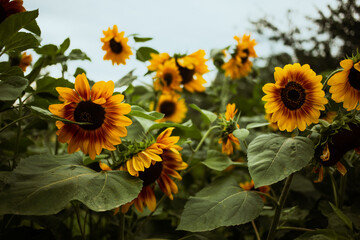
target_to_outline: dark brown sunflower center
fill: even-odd
[[[110,41],[110,47],[112,51],[113,52],[117,54],[121,53],[123,49],[123,48],[120,42],[117,42],[113,37]]]
[[[244,49],[243,52],[244,53],[247,55],[243,57],[241,57],[241,61],[243,65],[248,59],[249,54],[249,50],[248,49]]]
[[[182,78],[182,82],[180,83],[185,84],[186,84],[192,81],[193,80],[193,76],[195,72],[195,71],[196,70],[192,69],[185,68],[181,66],[177,63],[177,66],[179,70],[180,74]]]
[[[284,87],[286,88],[281,89],[281,94],[280,92],[282,102],[283,102],[286,107],[291,110],[295,110],[298,109],[304,104],[306,95],[305,90],[300,84],[293,81],[291,81]]]
[[[139,177],[142,181],[143,179],[143,186],[147,186],[155,182],[160,176],[162,172],[163,167],[163,163],[161,162],[156,162],[155,165],[152,165],[143,172],[139,172]]]
[[[103,123],[105,118],[105,111],[103,107],[90,101],[81,101],[77,106],[75,109],[74,114],[74,118],[76,122],[88,122],[93,124],[85,125],[78,125],[82,128],[86,130],[93,130],[97,129],[102,126]]]
[[[350,72],[348,77],[350,85],[354,88],[358,90],[360,90],[360,72],[353,67],[354,68],[351,68]]]
[[[166,82],[167,86],[170,86],[172,82],[172,74],[168,73],[167,72],[164,76],[164,81]]]
[[[160,112],[164,114],[166,115],[163,117],[168,117],[174,114],[176,107],[175,103],[171,101],[165,101],[161,103],[160,108]]]

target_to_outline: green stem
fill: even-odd
[[[193,152],[194,153],[195,153],[199,150],[203,143],[210,133],[211,131],[217,128],[220,128],[220,126],[216,126],[218,125],[214,126],[213,126],[207,130],[207,131],[202,138],[197,146]]]
[[[308,232],[312,231],[314,231],[316,230],[304,228],[298,227],[284,226],[280,226],[282,227],[278,227],[277,230],[287,230],[302,231]]]
[[[292,173],[286,180],[286,181],[282,190],[282,192],[279,199],[278,205],[276,208],[275,213],[267,238],[267,240],[273,240],[275,237],[277,227],[280,219],[281,213],[285,203],[290,187],[293,177],[294,173]]]
[[[342,209],[344,201],[345,192],[347,183],[347,175],[342,176],[341,174],[340,178],[340,182],[339,197],[339,209]]]
[[[119,234],[120,232],[119,236],[119,240],[125,240],[125,214],[121,213],[121,211],[120,210],[119,217],[120,215],[119,231],[120,231]]]
[[[85,240],[86,239],[85,234],[82,227],[80,218],[79,207],[77,206],[78,205],[72,202],[72,204],[74,208],[76,215],[78,226],[83,240]]]
[[[226,106],[228,99],[228,92],[229,86],[228,88],[229,79],[223,75],[222,76],[223,80],[222,81],[222,88],[220,96],[221,102],[221,103],[220,107],[219,112],[225,112]]]
[[[251,222],[256,236],[257,240],[261,240],[258,230],[254,221],[253,219]]]
[[[58,136],[56,135],[55,147],[54,154],[57,155],[58,154],[59,146]]]
[[[18,121],[18,125],[16,141],[15,150],[13,161],[13,165],[12,167],[13,169],[16,165],[16,160],[19,154],[19,149],[21,134],[22,130],[21,121]],[[21,99],[21,97],[19,97],[19,108],[18,113],[19,115],[19,119],[23,117],[22,115],[23,113],[23,103]]]
[[[18,122],[27,118],[31,117],[33,115],[29,114],[31,115],[27,115],[19,118],[10,123],[5,126],[1,128],[0,127],[0,132],[4,131],[5,129]]]
[[[324,80],[323,89],[325,88],[329,79],[335,74],[339,72],[343,71],[343,69],[338,69],[334,71],[326,78],[325,82]]]
[[[328,174],[330,175],[331,182],[333,193],[335,206],[338,208],[339,208],[338,192],[337,191],[336,181],[332,173]]]

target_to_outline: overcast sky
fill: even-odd
[[[304,16],[314,16],[318,8],[323,9],[331,0],[304,0],[300,1],[278,0],[185,0],[178,1],[172,0],[134,0],[130,1],[110,0],[97,1],[93,0],[25,0],[24,5],[27,10],[39,9],[38,23],[42,31],[42,45],[51,43],[58,45],[69,36],[71,41],[70,49],[78,48],[85,52],[92,60],[91,62],[76,61],[70,64],[68,79],[73,80],[72,75],[77,66],[84,68],[87,72],[88,77],[96,81],[105,80],[112,80],[116,81],[132,69],[136,68],[136,73],[139,77],[139,81],[149,82],[143,75],[146,71],[146,64],[137,62],[134,55],[128,60],[126,65],[113,66],[110,61],[104,61],[102,56],[106,53],[101,49],[102,43],[100,39],[103,35],[102,31],[116,24],[120,31],[125,31],[125,35],[137,33],[144,37],[154,37],[152,41],[145,43],[136,43],[129,41],[130,47],[150,46],[161,52],[178,53],[191,53],[199,49],[204,49],[209,57],[210,50],[214,48],[220,48],[236,44],[232,36],[253,33],[253,29],[249,20],[256,20],[264,17],[275,22],[279,27],[287,29],[288,24],[285,17],[288,9],[294,10],[294,20],[298,26],[308,27],[309,22],[305,20]],[[264,39],[255,38],[258,44],[255,48],[258,56],[265,56],[277,50],[278,46],[271,45]],[[59,65],[51,70],[54,77],[60,77]]]

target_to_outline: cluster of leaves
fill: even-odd
[[[314,184],[310,166],[315,154],[315,144],[309,136],[310,130],[293,137],[285,133],[273,133],[264,117],[261,88],[268,79],[259,74],[260,70],[255,67],[251,75],[237,81],[228,81],[221,70],[204,93],[184,93],[190,110],[183,124],[155,122],[164,114],[146,110],[156,97],[152,86],[136,85],[132,82],[137,78],[132,71],[115,83],[115,87],[125,87],[124,95],[133,108],[128,115],[134,122],[128,128],[126,140],[139,142],[167,127],[175,127],[173,134],[181,137],[182,158],[190,167],[181,173],[183,180],[178,182],[179,192],[173,201],[161,198],[154,213],[132,211],[126,215],[120,214],[114,215],[112,210],[138,197],[143,181],[121,171],[100,171],[98,162],[111,159],[111,152],[105,151],[93,161],[80,153],[66,154],[66,146],[55,140],[55,121],[59,120],[73,124],[80,124],[56,117],[46,110],[50,104],[59,102],[56,87],[74,87],[73,83],[63,77],[55,79],[46,72],[46,66],[60,65],[63,74],[68,71],[67,62],[74,60],[90,60],[80,49],[74,49],[67,54],[71,41],[67,39],[59,46],[48,44],[40,47],[39,37],[41,32],[36,23],[37,10],[11,15],[0,24],[0,54],[10,55],[32,48],[39,57],[26,77],[19,67],[10,65],[8,61],[0,62],[0,190],[0,238],[18,238],[30,235],[48,239],[69,239],[81,236],[90,239],[111,239],[124,237],[119,229],[125,232],[128,239],[158,238],[221,239],[258,239],[265,237],[283,239],[356,239],[359,235],[360,226],[359,211],[359,157],[353,153],[343,156],[348,160],[349,168],[346,176],[341,176],[330,168],[327,176],[322,183]],[[219,113],[225,113],[226,103],[235,103],[242,115],[233,126],[233,134],[241,142],[241,149],[230,156],[223,154],[219,142],[222,127]],[[145,63],[157,51],[148,47],[140,47],[136,53],[136,59]],[[270,59],[267,67],[272,68],[282,61],[289,62],[288,55],[277,55]],[[246,191],[239,187],[239,183],[252,180],[256,183],[252,191]],[[272,185],[270,194],[261,193],[256,189]],[[135,36],[135,42],[142,43],[152,39]],[[158,199],[163,195],[160,191],[155,191]],[[85,71],[77,69],[74,76]],[[275,228],[269,225],[277,220]],[[297,41],[289,38],[291,44]],[[24,28],[30,32],[20,32]]]

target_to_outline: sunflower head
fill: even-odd
[[[161,65],[163,65],[166,61],[170,59],[170,57],[168,53],[162,53],[158,54],[152,53],[150,55],[151,59],[149,60],[150,64],[147,68],[148,68],[149,71],[157,71]]]
[[[22,55],[18,54],[9,56],[10,65],[13,66],[18,66],[23,70],[21,71],[25,72],[27,67],[30,66],[30,65],[32,61],[32,56],[30,53],[28,56],[26,52],[25,52],[21,54]]]
[[[113,65],[115,64],[119,65],[120,64],[126,64],[126,59],[129,59],[131,54],[133,54],[131,50],[131,49],[127,43],[128,42],[128,38],[124,37],[124,31],[123,31],[119,33],[118,30],[117,25],[114,25],[112,30],[110,27],[107,31],[103,31],[104,36],[101,40],[104,44],[103,43],[102,49],[106,51],[106,53],[103,58],[105,60],[111,60]]]
[[[222,65],[222,69],[225,70],[225,75],[230,77],[232,79],[238,79],[242,77],[247,76],[251,70],[252,66],[252,63],[249,58],[252,57],[252,58],[257,57],[254,47],[256,44],[255,40],[250,40],[250,35],[244,34],[242,38],[238,37],[239,36],[234,36],[234,38],[237,42],[235,49],[231,55],[231,57],[228,62],[227,62]]]
[[[237,129],[239,126],[237,123],[237,118],[235,118],[237,111],[235,104],[234,103],[232,104],[227,104],[226,109],[226,111],[224,115],[220,115],[220,120],[219,124],[220,124],[222,128],[221,135],[219,141],[220,144],[222,144],[222,152],[228,155],[232,154],[234,150],[234,145],[236,149],[240,149],[240,143],[238,139],[233,135],[233,131]]]
[[[352,109],[360,110],[360,62],[357,58],[351,59],[346,59],[341,61],[340,66],[344,69],[341,71],[336,73],[329,79],[327,83],[330,87],[329,91],[332,95],[331,97],[334,101],[338,103],[343,102],[343,107],[349,111],[354,110]]]
[[[0,0],[0,23],[4,21],[7,17],[13,14],[21,12],[25,12],[26,10],[23,6],[23,1],[21,0],[11,0],[13,1],[7,0]]]
[[[276,66],[274,75],[275,79],[275,83],[269,83],[263,86],[263,90],[266,95],[261,99],[266,102],[265,107],[266,113],[271,114],[270,122],[276,122],[281,131],[286,130],[290,132],[294,130],[297,127],[300,131],[304,131],[307,125],[319,122],[320,110],[325,110],[324,105],[329,101],[325,98],[325,94],[322,89],[323,85],[321,83],[322,76],[317,74],[306,64],[302,66],[298,63],[286,65],[283,69]]]
[[[196,91],[197,92],[201,92],[205,91],[205,87],[203,86],[206,82],[202,75],[209,71],[207,65],[206,66],[207,59],[205,59],[205,54],[206,54],[204,50],[198,50],[198,51],[186,56],[180,57],[176,57],[176,62],[182,79],[182,83],[187,91],[192,92]]]
[[[132,121],[124,115],[130,112],[131,108],[129,104],[122,103],[124,96],[120,94],[113,96],[114,84],[112,81],[107,82],[101,81],[95,83],[91,90],[85,74],[79,74],[75,80],[75,89],[60,87],[56,88],[60,96],[59,98],[65,103],[59,104],[53,104],[48,107],[53,114],[65,119],[77,122],[82,125],[64,123],[58,120],[55,125],[60,129],[56,133],[60,142],[68,142],[68,152],[72,153],[81,149],[85,154],[89,153],[91,159],[95,159],[96,155],[100,154],[103,148],[113,151],[117,148],[113,146],[121,143],[120,137],[124,137],[128,134],[125,127],[131,125]]]
[[[182,79],[180,75],[179,71],[176,65],[174,57],[163,64],[164,65],[159,65],[158,68],[154,85],[155,90],[161,90],[165,92],[178,91],[182,91],[181,87],[180,86]]]
[[[139,171],[137,176],[143,180],[143,188],[138,197],[131,202],[122,207],[122,212],[127,212],[130,206],[134,204],[138,211],[142,212],[144,204],[152,211],[154,211],[156,207],[156,199],[154,193],[154,183],[156,182],[164,193],[172,200],[174,194],[178,193],[178,187],[172,179],[171,177],[181,180],[181,175],[176,171],[187,169],[187,164],[182,159],[180,152],[179,151],[183,149],[177,145],[179,138],[178,136],[171,136],[174,128],[168,128],[158,135],[156,142],[152,144],[152,151],[145,151],[141,152],[143,157],[135,159],[133,158],[126,163],[126,167],[130,174],[129,168],[143,164],[144,162],[144,155],[151,157],[152,154],[157,156],[158,159],[151,159],[151,164],[142,171]],[[155,153],[154,149],[161,150]],[[131,165],[127,164],[131,161]]]
[[[157,111],[164,114],[164,117],[158,121],[162,122],[165,121],[169,121],[177,123],[181,123],[185,117],[186,116],[187,108],[185,102],[185,100],[180,98],[180,95],[172,93],[163,93],[159,98],[156,110]]]

